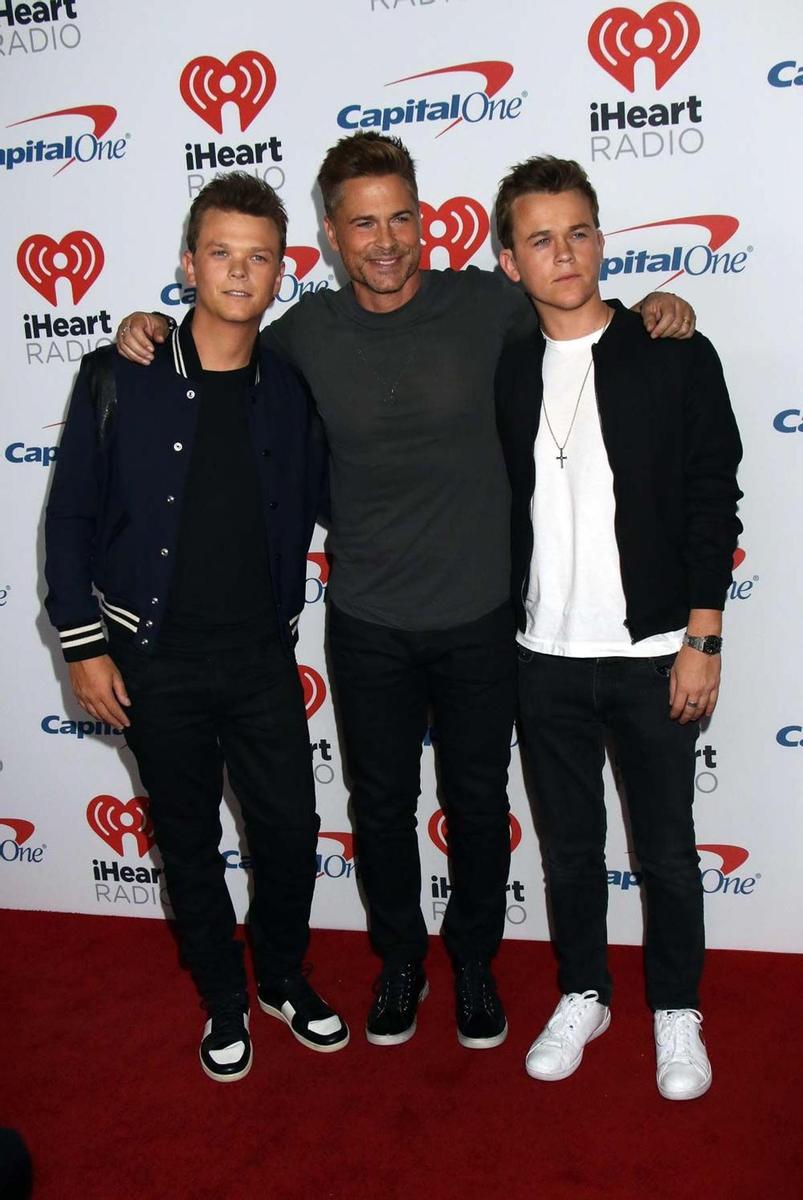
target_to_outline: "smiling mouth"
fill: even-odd
[[[246,299],[251,299],[251,293],[249,292],[238,290],[227,290],[224,294],[233,298]]]

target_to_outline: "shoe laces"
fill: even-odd
[[[375,990],[377,994],[376,1007],[378,1012],[383,1012],[387,1010],[403,1011],[412,1003],[413,991],[418,972],[416,963],[409,963],[381,974],[375,986]]]
[[[555,1011],[547,1024],[547,1031],[556,1038],[568,1040],[575,1043],[583,1039],[582,1025],[591,1008],[599,1001],[599,993],[593,990],[589,990],[582,993],[569,993],[564,995]]]
[[[658,1014],[658,1025],[656,1039],[660,1047],[667,1050],[671,1058],[689,1063],[693,1062],[696,1044],[699,1038],[699,1029],[702,1023],[702,1014],[696,1009],[680,1009],[676,1010],[661,1010]]]
[[[219,1049],[242,1040],[245,1023],[245,1015],[248,1009],[248,999],[246,993],[234,993],[221,1000],[206,1005],[212,1023],[210,1033],[213,1043],[213,1048]]]
[[[494,980],[490,970],[486,963],[479,961],[473,961],[461,966],[458,981],[458,990],[460,1006],[465,1016],[482,1011],[490,1015],[496,1015],[499,1005],[499,1001]]]

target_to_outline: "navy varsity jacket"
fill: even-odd
[[[46,511],[46,606],[51,622],[57,627],[66,661],[76,661],[109,652],[101,618],[120,636],[130,638],[145,653],[153,652],[166,611],[202,384],[187,373],[191,312],[156,350],[153,364],[146,369],[122,358],[111,345],[84,357],[70,403]],[[260,484],[273,592],[282,637],[290,647],[304,600],[307,552],[324,484],[326,452],[322,431],[304,383],[288,364],[258,343],[254,350],[249,424]]]

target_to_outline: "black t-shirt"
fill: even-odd
[[[182,507],[176,558],[166,616],[159,639],[159,649],[173,653],[213,653],[238,648],[279,633],[268,564],[267,539],[254,449],[247,424],[254,370],[253,364],[239,370],[195,373],[198,410],[196,430]]]
[[[335,561],[328,593],[340,609],[365,621],[408,630],[447,629],[476,619],[505,602],[509,595],[509,486],[495,424],[494,373],[503,343],[536,329],[534,310],[522,293],[495,274],[470,268],[464,271],[423,271],[420,290],[401,309],[377,315],[360,307],[351,286],[308,296],[262,334],[271,346],[290,359],[307,378],[324,424],[331,453],[332,528],[329,543]]]

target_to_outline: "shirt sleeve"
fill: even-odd
[[[723,609],[732,574],[732,558],[742,526],[737,514],[738,501],[743,497],[737,484],[736,471],[742,455],[742,446],[719,358],[712,344],[698,333],[693,339],[693,358],[686,389],[684,431],[684,483],[686,535],[685,551],[691,608]]]
[[[91,356],[86,356],[82,362],[71,399],[56,462],[45,518],[45,573],[48,589],[45,605],[51,622],[58,630],[62,651],[67,662],[77,661],[109,653],[100,618],[99,605],[93,590],[93,568],[102,489],[102,451],[99,445],[96,417],[90,383]]]

